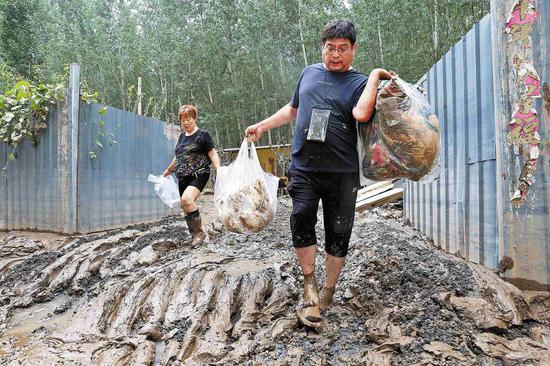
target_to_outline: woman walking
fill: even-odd
[[[202,224],[199,209],[196,203],[197,199],[209,180],[210,174],[210,162],[216,170],[220,167],[220,160],[211,137],[208,131],[197,127],[197,108],[192,105],[182,105],[179,110],[179,119],[183,131],[178,140],[175,150],[175,156],[170,164],[163,174],[164,177],[174,173],[178,179],[179,191],[181,198],[181,206],[192,238],[191,243],[191,247],[196,247],[203,243],[205,238],[205,234],[202,228]]]

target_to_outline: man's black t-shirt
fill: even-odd
[[[327,71],[322,63],[309,66],[303,71],[294,94],[291,100],[292,107],[298,108],[292,146],[292,166],[300,170],[316,172],[351,173],[359,171],[359,165],[357,149],[357,139],[356,122],[352,114],[352,110],[356,105],[366,85],[367,77],[359,72],[353,69],[341,73]],[[331,111],[325,141],[321,142],[307,140],[307,136],[313,107],[321,104],[331,106]]]
[[[185,133],[180,134],[175,150],[176,160],[175,173],[178,178],[191,175],[199,171],[206,173],[209,173],[210,160],[207,153],[215,146],[209,132],[200,128],[193,134],[187,137]]]

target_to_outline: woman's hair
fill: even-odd
[[[321,35],[322,39],[322,45],[326,41],[330,39],[341,38],[348,38],[353,46],[356,41],[357,32],[353,23],[348,20],[344,19],[335,19],[326,24],[323,30]]]
[[[196,120],[197,114],[197,110],[196,106],[190,105],[184,105],[179,108],[179,114],[178,119],[181,120],[183,116],[184,117],[191,117]]]

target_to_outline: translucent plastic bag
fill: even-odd
[[[440,139],[440,123],[423,94],[413,86],[400,79],[396,78],[386,83],[378,93],[376,105],[376,112],[371,122],[358,124],[358,149],[360,156],[362,178],[379,181],[397,178],[406,178],[416,181],[423,179],[434,179],[433,175],[437,173]]]
[[[149,173],[148,181],[155,183],[154,187],[157,194],[162,201],[164,203],[171,208],[177,207],[180,203],[180,197],[177,183],[175,181],[172,176],[162,177],[164,176],[155,176]]]
[[[215,204],[222,223],[230,231],[238,233],[253,233],[261,231],[265,226],[271,222],[275,215],[277,206],[277,191],[279,178],[264,172],[261,166],[253,142],[248,149],[248,144],[245,138],[241,146],[236,160],[228,166],[220,167],[217,171],[214,196]]]

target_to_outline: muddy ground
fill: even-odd
[[[291,246],[289,227],[290,200],[281,198],[275,220],[263,231],[254,235],[240,235],[226,232],[217,224],[211,196],[201,197],[210,237],[209,244],[194,250],[185,245],[188,236],[182,217],[170,217],[151,224],[144,224],[92,235],[69,237],[31,233],[3,233],[0,243],[0,365],[383,365],[550,365],[550,296],[546,293],[522,292],[486,269],[446,254],[434,247],[421,233],[404,224],[400,204],[391,204],[357,215],[350,251],[333,306],[325,311],[323,329],[318,332],[300,325],[294,313],[301,302],[301,278]],[[318,278],[323,279],[323,248],[319,245]],[[319,243],[324,242],[319,215]]]

